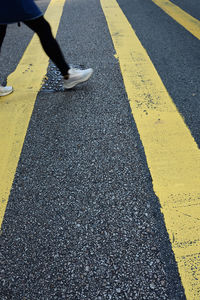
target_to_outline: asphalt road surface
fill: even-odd
[[[57,39],[68,62],[74,66],[91,67],[95,70],[89,81],[69,91],[63,91],[60,73],[51,61],[41,88],[38,93],[28,127],[9,196],[5,214],[3,213],[0,240],[0,300],[112,300],[129,299],[145,300],[163,299],[167,300],[200,299],[200,259],[200,236],[195,237],[195,251],[187,255],[193,255],[193,265],[188,272],[196,275],[187,278],[187,268],[184,269],[184,254],[181,260],[170,236],[171,232],[170,222],[165,223],[165,211],[161,211],[162,204],[154,189],[153,170],[149,164],[148,153],[127,95],[126,78],[119,63],[120,58],[113,43],[114,36],[109,28],[103,5],[99,0],[70,0],[65,2],[57,35]],[[200,87],[199,83],[200,61],[199,40],[151,0],[118,0],[119,7],[134,31],[148,55],[199,150],[200,142]],[[1,83],[6,84],[8,75],[15,71],[33,35],[31,31],[23,24],[19,27],[13,24],[9,26],[0,57],[0,73]],[[200,16],[200,3],[196,0],[170,1],[198,20]],[[13,129],[3,127],[3,118],[0,114],[0,146]],[[38,0],[37,3],[45,13],[50,1],[46,0]],[[0,111],[8,103],[11,95],[0,99]],[[20,100],[25,97],[22,83]],[[195,226],[200,229],[199,219],[197,215]],[[109,16],[114,19],[115,9]],[[112,1],[107,0],[107,9]],[[17,81],[14,87],[18,91]],[[14,155],[11,148],[10,157]],[[25,101],[30,101],[27,95]],[[122,36],[119,29],[118,36]],[[176,218],[173,211],[172,218]],[[19,142],[15,140],[13,145]],[[191,230],[193,223],[189,225]]]

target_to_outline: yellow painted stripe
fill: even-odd
[[[175,256],[186,295],[191,300],[195,300],[200,299],[200,184],[200,152],[190,132],[165,88],[160,78],[147,53],[141,44],[135,33],[115,0],[101,0],[101,4],[103,9],[118,57],[126,91],[129,99],[131,108],[144,148],[148,164],[152,177],[154,190],[160,201],[162,211],[167,229]]]
[[[9,196],[21,151],[28,126],[31,117],[37,94],[41,87],[43,78],[47,70],[49,60],[43,51],[39,41],[38,36],[34,35],[23,56],[16,69],[8,78],[8,85],[13,85],[15,90],[13,94],[1,98],[0,101],[0,176],[0,229],[2,224]],[[49,5],[45,15],[46,19],[50,22],[54,35],[57,32],[65,1],[66,0],[52,0]]]
[[[181,25],[188,31],[197,38],[200,39],[200,21],[196,19],[177,6],[171,2],[167,0],[151,0],[177,22]]]

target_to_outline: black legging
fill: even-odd
[[[7,25],[1,25],[0,23],[0,49],[1,51],[1,47],[5,36],[6,32]]]
[[[22,22],[25,24],[31,29],[38,35],[43,48],[47,55],[55,64],[59,69],[62,75],[65,76],[68,74],[69,66],[66,62],[63,55],[61,50],[55,38],[53,37],[49,23],[45,20],[43,16],[39,17],[39,18],[32,20]],[[6,33],[7,25],[1,25],[0,23],[0,50],[2,45]]]

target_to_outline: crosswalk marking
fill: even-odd
[[[15,89],[14,93],[8,96],[2,97],[0,100],[0,129],[1,127],[0,136],[0,229],[2,224],[9,196],[20,155],[28,126],[31,117],[37,94],[41,87],[42,81],[47,70],[49,60],[42,49],[38,37],[34,35],[15,71],[8,77],[8,85],[13,85]],[[49,5],[45,15],[46,19],[50,22],[54,34],[56,34],[62,13],[65,0],[52,0]]]
[[[177,22],[181,25],[188,31],[197,38],[200,39],[200,21],[196,19],[174,4],[168,0],[151,0]]]
[[[107,21],[119,62],[126,90],[132,111],[144,148],[148,164],[152,177],[154,190],[159,199],[166,226],[175,256],[183,285],[188,299],[200,299],[200,217],[200,152],[196,143],[189,130],[170,97],[149,57],[116,1],[117,0],[101,0],[101,4]]]

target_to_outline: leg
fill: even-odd
[[[0,50],[1,52],[1,47],[5,36],[6,34],[7,25],[1,24],[0,25]]]
[[[5,87],[0,85],[0,97],[3,96],[5,96],[9,94],[13,91],[13,88],[10,86],[5,86]],[[1,49],[1,48],[4,38],[6,34],[7,25],[1,24],[0,25],[0,51]]]
[[[43,48],[47,55],[55,64],[59,69],[63,76],[67,75],[70,68],[68,64],[66,62],[63,55],[61,50],[55,38],[53,37],[49,23],[45,20],[43,16],[36,19],[28,21],[23,22],[38,35]]]

